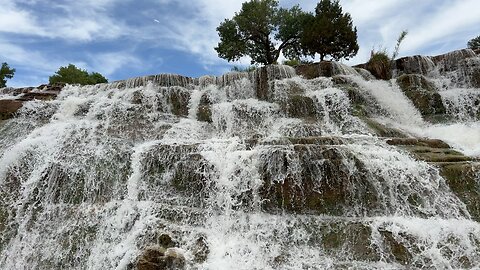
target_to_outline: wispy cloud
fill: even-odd
[[[163,71],[163,67],[175,66],[175,70],[191,76],[188,72],[220,73],[229,68],[227,62],[219,58],[214,48],[220,40],[215,28],[226,18],[231,18],[245,0],[199,0],[195,1],[173,0],[147,0],[143,1],[123,0],[61,0],[53,1],[31,0],[0,0],[0,61],[6,61],[19,68],[13,83],[25,82],[27,78],[35,81],[43,76],[45,81],[60,65],[72,63],[117,79],[119,75],[126,76],[135,72],[153,74]],[[372,48],[382,47],[393,50],[398,33],[407,28],[409,32],[399,54],[434,54],[464,47],[468,39],[478,35],[480,20],[480,9],[476,0],[340,0],[344,10],[350,13],[358,30],[360,49],[359,55],[348,63],[354,64],[366,61]],[[280,5],[289,7],[297,3],[306,11],[313,12],[318,1],[306,0],[280,0]],[[244,58],[240,63],[248,64],[250,59]],[[183,58],[182,65],[177,59]]]
[[[110,39],[117,38],[129,32],[127,28],[121,19],[112,17],[113,14],[109,14],[109,8],[114,6],[116,2],[111,0],[87,1],[77,1],[63,0],[52,2],[28,1],[0,0],[0,4],[2,11],[0,18],[0,32],[42,37],[47,38],[86,42],[95,39]],[[50,15],[43,14],[38,11],[44,9],[48,9]]]
[[[93,54],[89,55],[89,66],[87,69],[97,72],[99,72],[107,77],[112,75],[118,70],[125,66],[129,66],[131,68],[139,67],[142,66],[142,61],[135,56],[127,52],[110,52],[106,53]]]

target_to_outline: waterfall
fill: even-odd
[[[220,77],[208,76],[192,78],[175,75],[155,75],[93,86],[66,86],[55,100],[26,102],[15,117],[0,123],[0,269],[136,269],[142,263],[154,263],[147,257],[157,251],[161,259],[177,260],[186,269],[474,269],[480,267],[480,208],[480,174],[475,157],[479,155],[478,89],[446,87],[439,92],[449,117],[446,123],[433,123],[424,117],[395,81],[366,80],[355,70],[338,65],[342,70],[341,81],[323,77],[308,80],[294,75],[294,69],[284,66],[264,68],[248,73],[232,72]],[[464,174],[465,190],[457,178],[448,178],[452,174]],[[439,161],[435,155],[448,156],[449,162]],[[450,144],[453,148],[433,139],[441,139]]]

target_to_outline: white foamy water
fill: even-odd
[[[185,255],[185,269],[430,269],[474,269],[480,267],[480,228],[462,200],[452,192],[436,167],[416,159],[372,134],[361,120],[353,115],[347,90],[335,86],[328,77],[309,81],[293,76],[291,68],[282,68],[266,74],[283,78],[268,85],[271,92],[265,100],[255,98],[255,73],[234,73],[221,77],[190,78],[172,75],[144,77],[107,85],[79,87],[67,86],[55,101],[26,103],[16,118],[5,122],[0,128],[0,269],[132,269],[145,248],[161,244],[160,237],[166,233],[174,239],[175,251]],[[428,124],[396,86],[388,82],[368,81],[350,76],[365,95],[375,100],[385,114],[377,115],[386,123],[417,135],[442,139],[469,155],[478,155],[478,122],[471,119],[454,124]],[[469,94],[457,99],[454,93],[446,92],[441,97],[452,102],[450,111],[461,115],[468,110],[453,110],[459,104],[468,104]],[[197,112],[200,106],[211,112],[211,122],[198,121]],[[291,104],[305,104],[312,107],[291,117]],[[354,70],[345,69],[344,73],[355,74]]]
[[[364,90],[367,95],[371,95],[388,114],[379,119],[379,121],[391,126],[402,130],[415,136],[437,139],[441,139],[466,155],[473,156],[479,156],[480,146],[480,125],[478,119],[480,105],[475,103],[480,102],[480,98],[478,89],[460,89],[456,88],[442,91],[440,93],[447,108],[447,113],[455,119],[451,123],[433,124],[424,121],[419,112],[413,105],[409,99],[401,92],[394,82],[365,81],[358,77],[352,79]]]

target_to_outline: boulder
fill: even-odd
[[[315,104],[315,103],[311,97],[300,95],[290,95],[283,108],[286,112],[287,116],[297,118],[304,118],[302,117],[311,118],[315,118],[317,114],[317,110]]]
[[[203,236],[199,236],[195,242],[192,249],[193,259],[195,263],[202,263],[206,261],[210,252],[210,250],[207,242],[205,237]]]
[[[57,91],[33,91],[25,93],[23,95],[18,98],[18,100],[24,101],[39,100],[45,100],[43,101],[51,100],[55,99],[57,97],[58,93]]]
[[[417,55],[415,56],[410,56],[397,59],[394,63],[394,73],[398,76],[404,74],[417,74],[426,76],[434,72],[436,68],[435,64],[430,57],[426,56]]]
[[[1,100],[0,101],[0,120],[5,120],[13,117],[18,110],[22,107],[23,103],[22,101],[16,100],[11,100],[3,99]]]
[[[212,123],[212,115],[211,106],[209,105],[199,105],[198,108],[196,116],[197,120],[200,121],[205,122]]]
[[[422,115],[444,114],[446,110],[441,97],[436,88],[434,84],[426,79],[423,75],[413,74],[409,74],[407,75],[403,75],[397,78],[397,82],[401,89],[404,93],[412,102]]]
[[[158,245],[152,246],[146,248],[137,260],[136,267],[137,270],[170,270],[185,269],[185,258],[181,249],[177,248],[165,248]]]

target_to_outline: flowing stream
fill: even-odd
[[[93,86],[66,86],[55,101],[28,101],[15,118],[0,123],[0,269],[132,269],[145,248],[158,244],[162,234],[171,236],[185,260],[185,269],[427,269],[480,269],[480,224],[442,176],[435,165],[416,159],[406,151],[390,145],[355,114],[347,91],[327,78],[308,80],[296,76],[290,67],[278,67],[275,80],[270,80],[268,98],[257,99],[259,84],[252,74],[232,73],[224,76],[189,79],[166,75]],[[440,93],[453,120],[439,125],[427,122],[394,82],[368,81],[356,74],[344,77],[354,82],[360,95],[370,98],[376,113],[374,119],[413,135],[443,140],[468,156],[480,156],[479,89],[446,89]],[[480,193],[480,172],[474,172],[476,181],[476,192]]]

